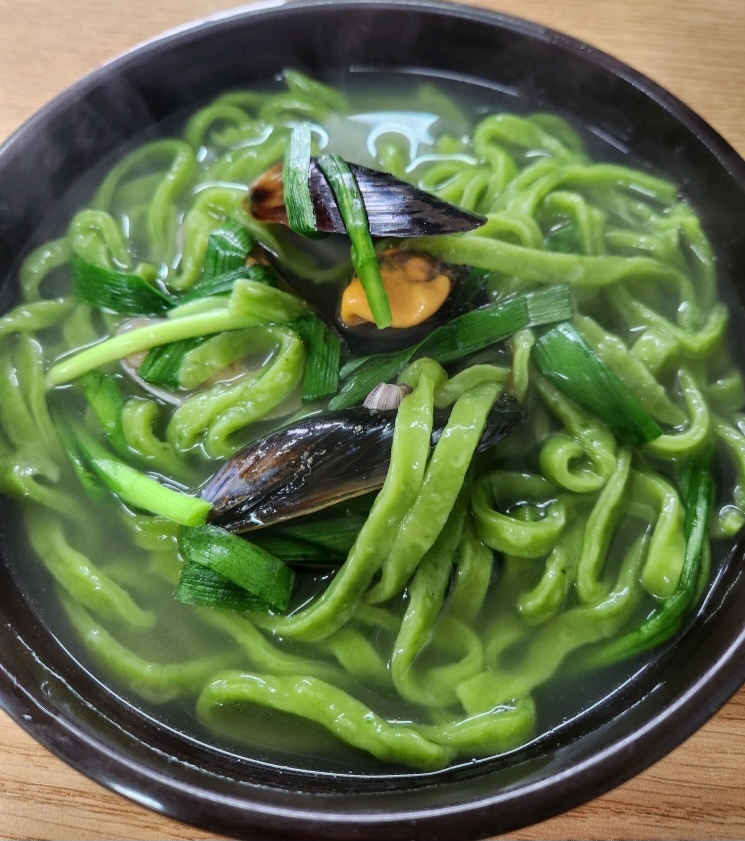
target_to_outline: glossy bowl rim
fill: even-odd
[[[183,783],[120,754],[77,723],[61,716],[37,688],[20,687],[16,676],[0,661],[0,707],[38,742],[76,770],[108,788],[152,810],[206,829],[244,835],[258,827],[262,838],[344,838],[349,827],[372,839],[383,828],[406,823],[413,838],[446,837],[448,829],[462,838],[492,832],[496,813],[519,807],[528,811],[530,820],[515,818],[499,825],[500,832],[543,820],[596,797],[644,770],[681,743],[710,718],[745,682],[745,621],[723,654],[690,684],[684,694],[633,733],[615,741],[578,764],[536,782],[467,803],[435,809],[381,812],[335,813],[264,805]],[[123,71],[130,63],[212,27],[217,28],[258,16],[300,9],[307,13],[323,7],[418,9],[518,32],[532,40],[552,44],[583,59],[588,64],[627,81],[668,112],[716,156],[745,196],[745,163],[729,143],[686,104],[648,77],[599,49],[540,24],[495,11],[435,0],[267,0],[213,15],[169,29],[112,59],[62,91],[16,129],[0,147],[0,164],[23,143],[24,137],[100,82],[106,75]],[[12,630],[19,644],[26,643]]]

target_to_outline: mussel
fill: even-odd
[[[201,497],[213,504],[210,521],[234,533],[250,531],[310,513],[382,487],[388,469],[396,412],[356,407],[350,409],[313,415],[286,426],[239,451],[203,487]],[[484,450],[506,436],[522,418],[522,408],[512,397],[504,396],[494,405],[478,448]],[[438,416],[431,443],[436,443],[444,427],[444,418]]]
[[[353,353],[359,355],[392,352],[411,346],[422,340],[434,329],[456,315],[453,305],[461,283],[469,270],[465,267],[447,264],[425,253],[389,248],[378,253],[378,261],[394,319],[392,326],[381,332],[374,323],[360,282],[355,276],[342,291],[335,315],[335,327]]]
[[[483,225],[486,221],[484,217],[460,209],[387,173],[379,172],[360,165],[349,163],[359,187],[366,209],[370,232],[375,237],[402,237],[426,236],[470,231]],[[247,210],[258,221],[288,225],[288,220],[284,200],[282,177],[282,164],[277,164],[261,175],[250,187],[247,202]],[[309,187],[318,231],[328,233],[345,233],[345,227],[330,187],[316,161],[312,158],[309,173]]]

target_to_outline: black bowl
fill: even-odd
[[[745,680],[745,566],[738,548],[718,570],[709,596],[675,641],[606,700],[555,733],[506,761],[484,762],[437,775],[423,782],[323,776],[283,771],[219,754],[166,729],[117,698],[78,665],[50,630],[34,618],[33,598],[24,595],[5,567],[0,567],[0,701],[9,714],[41,743],[83,773],[138,802],[183,821],[245,838],[468,838],[496,834],[549,817],[600,794],[652,764],[706,721]],[[33,244],[41,207],[52,194],[63,217],[73,207],[70,191],[78,176],[149,127],[221,90],[265,80],[289,65],[321,78],[354,68],[393,71],[417,69],[512,91],[532,108],[557,110],[678,184],[700,210],[718,256],[721,277],[734,310],[744,312],[735,282],[745,261],[745,163],[709,126],[669,94],[622,64],[565,36],[504,16],[440,3],[311,1],[296,5],[250,9],[165,36],[102,68],[63,94],[17,132],[0,151],[0,265],[12,267]],[[4,558],[25,551],[13,542],[7,505],[0,513],[0,544]],[[14,297],[12,271],[3,278],[0,303],[6,309]]]

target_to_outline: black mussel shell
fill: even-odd
[[[408,237],[437,235],[470,231],[482,226],[486,221],[484,217],[458,208],[387,173],[376,171],[360,165],[349,163],[350,167],[363,197],[371,235],[377,237]],[[316,161],[311,160],[309,184],[318,230],[331,233],[345,233],[345,228],[332,192]]]
[[[377,237],[413,237],[465,232],[480,227],[485,221],[484,217],[458,208],[387,173],[379,172],[357,164],[349,164],[364,200],[371,235]],[[282,165],[278,164],[266,171],[251,185],[247,199],[247,210],[259,221],[288,225],[282,185]],[[312,159],[309,176],[309,187],[318,232],[346,234],[346,230],[331,189],[316,161]]]
[[[388,468],[395,424],[395,411],[371,411],[362,407],[314,415],[293,423],[246,447],[233,456],[203,487],[200,497],[212,503],[211,522],[235,533],[242,533],[315,512],[334,504],[376,490],[383,485]],[[483,451],[509,434],[523,416],[522,407],[508,395],[498,400],[489,416],[478,450]],[[439,440],[447,415],[438,412],[432,436],[433,445]]]

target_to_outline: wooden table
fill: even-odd
[[[693,107],[745,155],[745,0],[483,0],[481,5],[522,16],[573,35],[616,56],[655,79]],[[745,687],[718,715],[674,753],[628,784],[576,810],[510,837],[529,839],[567,838],[586,839],[730,839],[745,838]],[[103,62],[163,30],[222,10],[219,0],[129,0],[121,4],[79,0],[0,0],[0,140],[58,92]],[[214,837],[156,815],[109,792],[70,769],[42,749],[5,716],[0,714],[0,837],[18,839],[205,839]]]

